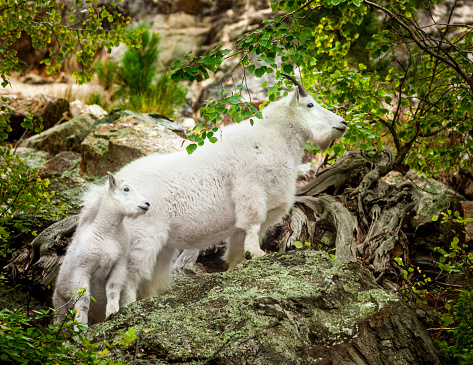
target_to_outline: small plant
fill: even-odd
[[[186,100],[187,89],[176,85],[171,79],[169,75],[165,72],[157,81],[145,94],[141,93],[129,95],[126,99],[121,99],[116,106],[121,109],[129,109],[133,111],[144,112],[155,112],[172,118],[175,114],[175,110],[183,106]]]
[[[170,117],[174,116],[175,110],[183,106],[186,101],[187,89],[172,80],[169,74],[165,73],[156,79],[157,69],[156,63],[159,56],[158,46],[160,39],[159,35],[151,32],[147,26],[142,25],[137,28],[141,30],[141,47],[137,49],[128,49],[124,54],[122,60],[118,64],[112,61],[97,63],[94,69],[99,79],[103,81],[107,89],[114,84],[119,85],[113,94],[115,101],[115,108],[132,110],[138,112],[155,112]]]
[[[33,318],[24,315],[21,310],[13,311],[4,308],[0,313],[0,361],[4,363],[25,364],[111,364],[123,364],[119,362],[115,362],[107,358],[109,354],[109,349],[119,346],[124,349],[137,338],[132,327],[122,334],[122,338],[110,344],[103,343],[103,349],[99,349],[99,344],[92,343],[80,332],[86,329],[74,319],[77,310],[71,309],[61,323],[42,326],[38,324],[51,322],[51,317],[56,313],[51,309],[34,311],[35,317]],[[73,300],[77,300],[82,295],[86,295],[85,290],[81,289]]]
[[[93,105],[95,104],[100,106],[105,110],[109,111],[110,110],[110,106],[106,98],[103,94],[99,93],[92,93],[87,97],[86,101],[85,101],[87,105]]]
[[[115,81],[117,69],[118,66],[115,62],[111,61],[102,62],[100,59],[93,67],[94,72],[96,73],[98,77],[104,84],[105,89],[110,89]]]
[[[461,275],[473,275],[473,253],[470,249],[469,245],[465,243],[460,243],[459,237],[455,236],[452,241],[448,250],[446,250],[440,247],[435,247],[435,251],[440,253],[438,264],[440,269],[448,273],[455,273]],[[452,211],[449,209],[446,213],[442,213],[442,223],[446,223],[451,222],[451,223],[463,226],[465,223],[472,222],[472,218],[465,219],[461,217],[458,211],[455,211],[452,216]],[[438,220],[439,216],[434,216],[433,221]],[[461,231],[465,235],[469,235],[465,230]],[[456,234],[455,230],[451,231]],[[469,238],[473,240],[473,237]]]
[[[297,249],[301,249],[308,248],[310,247],[311,243],[306,241],[304,244],[302,242],[298,241],[296,241],[294,245]]]
[[[442,352],[446,358],[448,364],[468,365],[473,363],[473,290],[469,289],[460,291],[457,302],[454,308],[454,319],[450,317],[448,323],[450,325],[457,323],[456,327],[449,331],[453,334],[451,341],[445,341],[439,342]]]
[[[141,46],[137,49],[128,49],[124,54],[118,67],[116,67],[116,83],[120,85],[119,93],[123,91],[126,95],[141,94],[145,95],[150,91],[157,69],[156,63],[159,55],[158,45],[159,47],[160,37],[157,33],[152,33],[147,25],[141,25],[137,27],[141,32]]]

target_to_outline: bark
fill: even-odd
[[[53,283],[57,275],[63,257],[69,245],[72,240],[72,236],[77,227],[78,219],[79,215],[74,215],[51,225],[43,231],[28,245],[17,251],[12,259],[5,267],[4,269],[10,273],[13,279],[20,279],[31,275],[33,287],[46,288]]]

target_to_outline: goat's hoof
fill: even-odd
[[[112,320],[115,318],[118,312],[113,312],[115,313],[110,313],[110,314],[106,316],[105,321]]]
[[[256,258],[261,257],[265,255],[265,252],[261,250],[259,250],[254,252],[246,251],[245,253],[245,257],[247,260]]]

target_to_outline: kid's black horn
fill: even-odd
[[[307,95],[307,93],[303,87],[291,76],[287,74],[283,73],[280,74],[291,81],[298,87],[300,96],[302,97],[306,97]]]

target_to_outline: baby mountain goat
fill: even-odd
[[[123,294],[123,304],[142,298],[156,295],[170,287],[172,263],[177,250],[206,248],[222,240],[229,240],[225,258],[231,270],[246,257],[256,258],[265,254],[260,248],[260,239],[267,229],[288,213],[294,201],[297,172],[307,140],[312,140],[322,149],[326,149],[332,141],[343,136],[347,126],[343,118],[323,108],[289,75],[283,75],[296,85],[292,94],[271,104],[262,111],[264,117],[251,125],[249,120],[223,128],[218,143],[201,146],[191,156],[184,152],[178,152],[165,155],[152,155],[141,158],[126,166],[116,175],[135,184],[141,193],[149,198],[153,209],[147,214],[134,220],[126,221],[132,235],[132,245],[129,258],[127,287]]]
[[[117,312],[119,308],[120,292],[127,278],[127,258],[129,253],[130,239],[129,231],[124,221],[124,217],[136,217],[147,212],[150,206],[147,200],[130,185],[122,181],[118,182],[110,172],[107,186],[94,186],[84,197],[85,203],[80,215],[78,226],[70,246],[67,251],[59,272],[53,297],[54,308],[60,312],[56,317],[56,323],[60,322],[75,303],[76,315],[78,322],[91,324],[103,320],[112,314]],[[77,301],[73,298],[81,287],[87,290],[97,302],[91,302],[88,294],[80,296]]]

